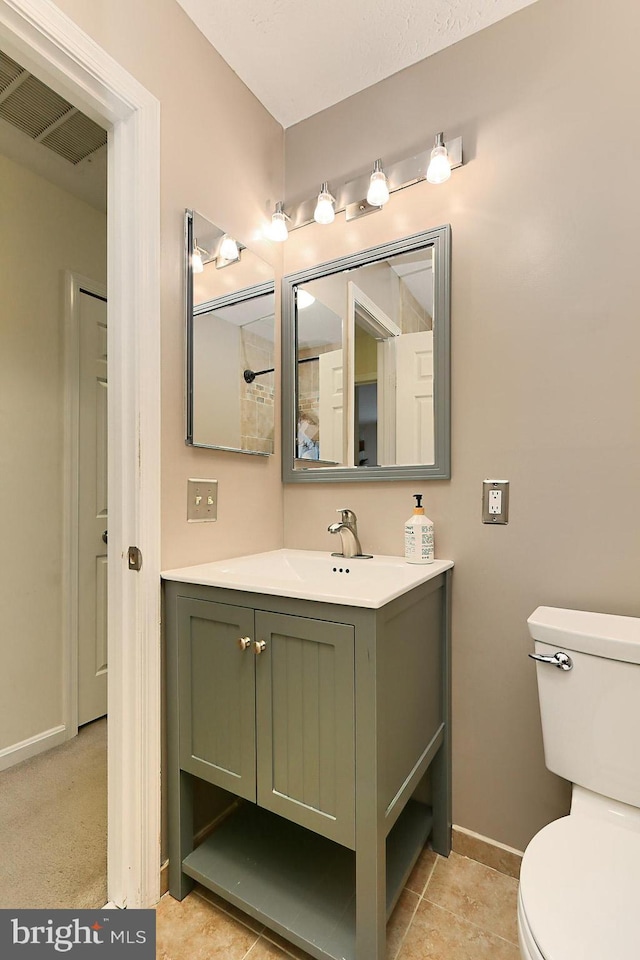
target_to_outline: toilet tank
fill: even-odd
[[[567,653],[573,662],[572,669],[565,671],[551,664],[537,662],[536,667],[546,766],[550,771],[599,794],[640,808],[640,619],[636,618],[541,606],[528,619],[529,632],[535,643],[535,654],[551,655],[559,651]]]

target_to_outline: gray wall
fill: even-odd
[[[521,12],[286,131],[286,197],[314,195],[323,179],[340,181],[365,170],[377,156],[390,161],[431,145],[433,133],[464,137],[465,165],[441,188],[423,183],[394,196],[383,213],[346,225],[341,215],[331,227],[312,226],[292,233],[285,250],[285,272],[444,223],[452,224],[453,474],[449,482],[294,486],[285,489],[285,545],[326,550],[332,547],[326,528],[339,506],[348,505],[359,515],[363,549],[376,553],[402,554],[402,526],[411,511],[411,493],[424,490],[427,514],[435,521],[437,556],[454,558],[454,821],[460,825],[521,849],[543,824],[567,811],[567,786],[544,769],[534,671],[525,620],[538,603],[638,615],[638,571],[640,567],[640,349],[638,244],[640,127],[637,121],[639,7],[634,0],[608,5],[592,0],[540,0]],[[481,525],[481,483],[486,476],[511,480],[511,519],[505,528]]]

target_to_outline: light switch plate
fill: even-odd
[[[482,522],[490,524],[508,524],[509,493],[509,481],[501,480],[492,480],[488,479],[483,481],[483,499]]]
[[[187,522],[217,521],[217,512],[218,494],[217,489],[218,481],[207,479],[188,479]]]

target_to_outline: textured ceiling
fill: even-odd
[[[287,127],[488,26],[536,0],[236,0],[226,3],[215,0],[177,0],[183,8],[225,60],[279,122]]]

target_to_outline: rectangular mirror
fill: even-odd
[[[283,280],[283,479],[287,482],[449,478],[450,466],[450,227],[445,226],[289,275]]]
[[[196,446],[264,456],[274,453],[275,358],[274,353],[275,325],[273,268],[255,254],[238,243],[236,257],[233,248],[220,250],[226,233],[195,211],[186,210],[185,222],[186,307],[187,339],[187,418],[186,443]]]

